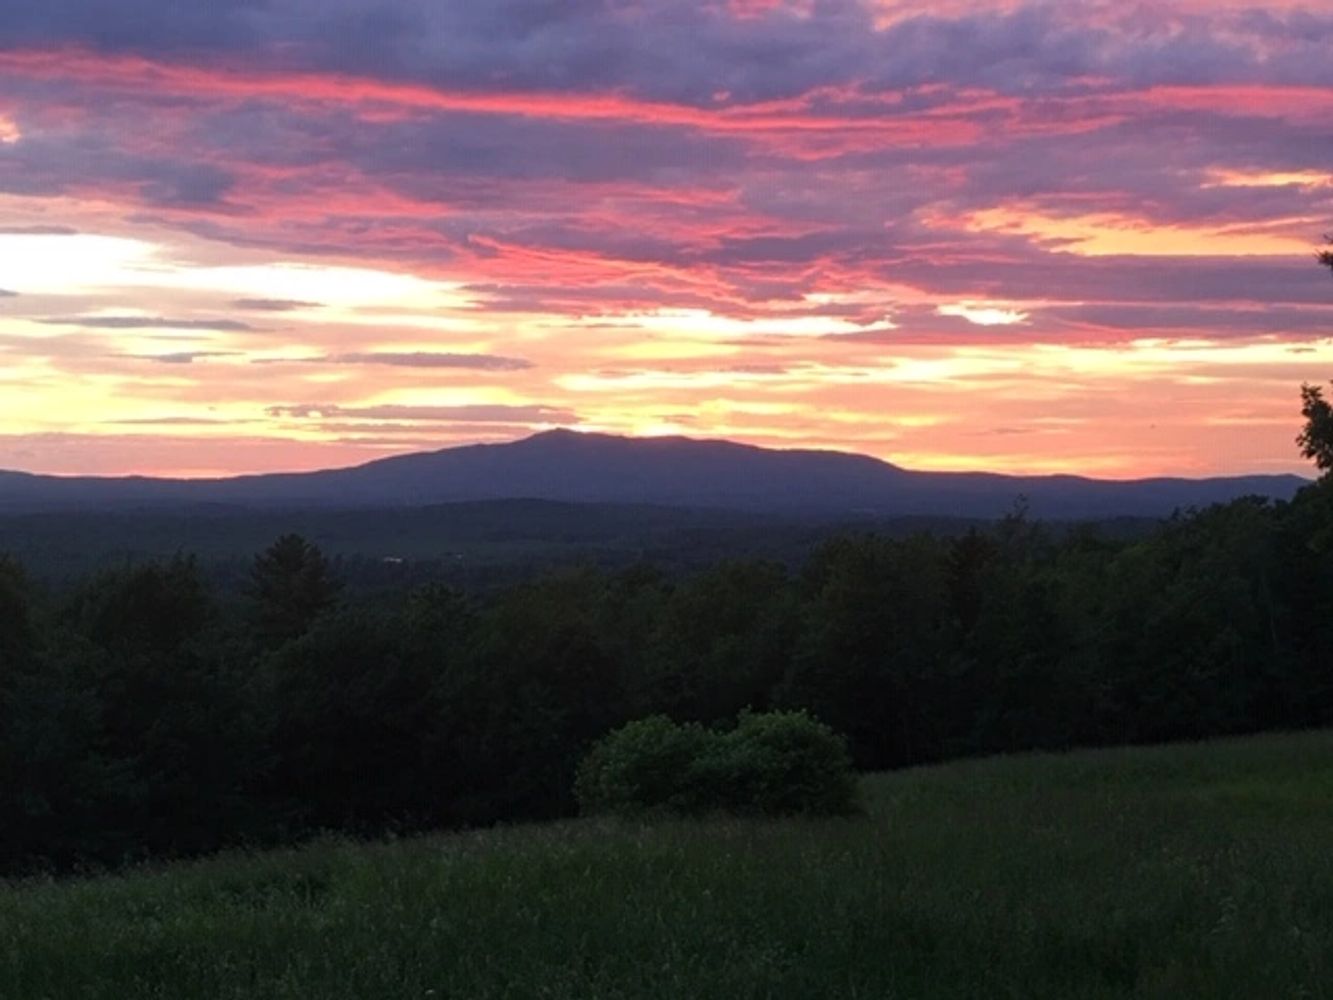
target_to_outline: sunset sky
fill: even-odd
[[[0,4],[0,468],[56,472],[206,475],[347,465],[392,453],[522,437],[548,427],[730,438],[767,446],[854,449],[913,468],[1135,475],[1310,471],[1296,451],[1300,383],[1333,379],[1333,282],[1312,255],[1333,219],[1333,3],[936,0],[932,4],[883,0],[48,0]]]

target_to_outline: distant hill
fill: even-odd
[[[1160,478],[1131,481],[1103,481],[1074,476],[1005,476],[996,474],[915,472],[863,455],[828,451],[767,449],[730,442],[671,437],[642,439],[554,430],[511,443],[465,446],[388,458],[345,469],[200,480],[42,476],[0,471],[0,510],[17,511],[200,505],[341,509],[373,507],[412,507],[451,502],[508,499],[535,499],[582,503],[647,504],[823,517],[870,516],[997,517],[1025,496],[1033,516],[1050,519],[1166,516],[1177,508],[1208,505],[1251,494],[1288,499],[1307,481],[1295,476],[1253,476],[1207,479]]]

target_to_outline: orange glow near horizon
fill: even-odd
[[[971,344],[857,341],[857,324],[815,316],[741,320],[693,309],[549,324],[546,317],[511,316],[500,333],[459,286],[387,271],[279,262],[206,267],[171,266],[166,248],[135,237],[0,236],[41,294],[58,294],[41,280],[51,243],[67,242],[66,272],[86,285],[61,284],[63,295],[114,289],[128,300],[152,299],[156,311],[110,305],[65,318],[67,325],[7,317],[0,330],[34,347],[22,361],[0,354],[0,466],[40,472],[203,476],[330,467],[465,442],[509,440],[555,426],[629,434],[725,437],[766,446],[850,449],[920,469],[1083,473],[1110,477],[1302,468],[1270,446],[1293,435],[1293,388],[1322,369],[1333,372],[1333,339],[1295,346],[1270,338],[1225,343],[1154,340],[1084,347],[1034,342]],[[447,413],[490,404],[523,410],[531,399],[566,410],[572,419],[526,419],[520,424],[387,419],[355,413],[404,406]],[[206,304],[275,297],[284,291],[297,296],[291,309],[247,315],[246,328],[173,327],[169,314],[212,315]],[[1030,324],[1029,312],[1007,305],[973,301],[937,305],[935,314],[1002,331]],[[431,365],[435,355],[502,356],[521,352],[524,367],[504,372],[504,386],[485,385],[484,370]],[[277,404],[326,404],[301,421],[268,412]],[[92,349],[43,359],[37,349],[67,342]],[[962,400],[980,400],[989,428],[978,425]],[[1199,439],[1222,434],[1227,441],[1201,453]],[[361,354],[357,364],[331,360]],[[1232,407],[1219,415],[1219,397]]]

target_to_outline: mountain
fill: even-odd
[[[415,506],[447,502],[521,498],[563,501],[705,507],[818,516],[887,516],[996,517],[1025,497],[1032,515],[1052,519],[1164,516],[1181,507],[1200,506],[1253,494],[1288,499],[1307,481],[1295,476],[1251,476],[1197,480],[1177,478],[1108,481],[1072,476],[1017,477],[983,473],[935,473],[910,471],[868,456],[830,451],[767,449],[730,442],[673,437],[640,439],[556,430],[506,444],[474,445],[386,458],[351,468],[202,480],[44,476],[0,471],[0,511],[199,505],[332,508]]]

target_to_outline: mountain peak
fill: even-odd
[[[603,437],[611,435],[600,434],[596,432],[581,431],[570,427],[560,426],[532,434],[516,440],[514,443],[569,440],[582,437]]]
[[[613,448],[623,452],[638,451],[644,454],[659,454],[663,449],[692,448],[702,450],[722,448],[735,450],[758,451],[766,450],[754,446],[722,439],[694,438],[678,434],[638,436],[566,427],[557,427],[516,440],[511,444],[522,446],[585,446],[589,448]]]

